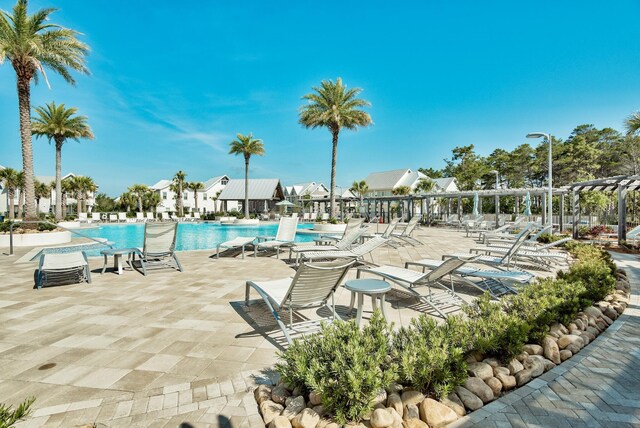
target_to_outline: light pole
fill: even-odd
[[[548,219],[547,221],[549,226],[553,227],[552,215],[553,211],[552,200],[553,195],[552,194],[552,139],[551,134],[547,133],[538,132],[534,132],[526,135],[527,138],[546,138],[548,142],[549,146],[548,153],[548,205],[547,209],[548,213],[547,215]]]
[[[491,170],[490,173],[495,174],[496,181],[495,182],[495,187],[496,193],[494,198],[495,208],[495,227],[498,228],[499,226],[499,197],[498,193],[499,181],[499,172],[496,170]]]

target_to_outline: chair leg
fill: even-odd
[[[175,253],[173,253],[172,256],[175,261],[175,262],[177,266],[178,271],[182,272],[183,270],[183,269]]]

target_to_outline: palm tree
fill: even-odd
[[[74,194],[75,190],[75,184],[72,179],[73,179],[73,176],[62,181],[61,186],[61,190],[62,212],[62,219],[66,218],[67,214],[67,198],[69,194]]]
[[[148,186],[141,184],[136,184],[128,188],[129,192],[136,196],[137,200],[137,206],[138,212],[143,212],[143,199],[149,190]]]
[[[144,198],[144,206],[148,209],[152,209],[152,210],[155,214],[157,210],[157,206],[161,203],[161,198],[159,193],[151,190],[149,190],[145,193]]]
[[[87,45],[78,40],[79,33],[50,22],[49,17],[56,9],[50,8],[42,9],[30,16],[27,12],[27,0],[18,0],[11,12],[0,10],[0,64],[7,58],[13,67],[17,78],[17,85],[23,165],[25,176],[26,220],[32,220],[36,218],[34,191],[34,183],[32,137],[30,113],[30,89],[31,81],[38,82],[38,71],[48,84],[45,68],[49,68],[62,76],[64,80],[71,84],[76,84],[70,73],[70,69],[89,74],[85,64],[85,58],[89,50]]]
[[[18,196],[18,201],[17,218],[21,219],[23,216],[23,209],[25,205],[25,176],[23,170],[18,173],[18,183],[17,190],[19,191]]]
[[[435,187],[435,183],[431,180],[429,179],[423,178],[418,181],[418,182],[415,189],[415,192],[420,193],[427,193],[431,191]]]
[[[368,192],[368,185],[365,180],[360,180],[362,181],[354,181],[350,189],[355,195],[359,197],[360,201],[360,211],[362,211],[364,195]]]
[[[391,190],[393,195],[405,196],[410,194],[411,190],[412,189],[408,186],[406,186],[402,185],[404,186],[399,186]]]
[[[92,178],[85,176],[79,176],[75,178],[78,180],[79,195],[80,199],[78,201],[78,212],[86,212],[87,210],[86,203],[89,193],[93,193],[97,191],[97,186]]]
[[[252,155],[256,155],[263,156],[265,153],[264,145],[261,139],[253,139],[252,132],[245,136],[239,133],[237,135],[237,139],[231,142],[229,154],[242,155],[244,156],[245,164],[245,191],[244,212],[245,218],[249,218],[249,181],[248,183],[249,175],[249,163]]]
[[[640,112],[635,112],[630,115],[630,116],[626,118],[624,124],[627,131],[627,135],[631,135],[636,134],[640,131]]]
[[[120,197],[120,203],[122,207],[126,210],[124,211],[129,212],[133,210],[132,208],[136,206],[137,202],[137,196],[131,192],[129,191],[128,191],[123,193]]]
[[[198,210],[197,195],[197,191],[200,190],[204,189],[204,183],[200,182],[191,182],[187,184],[187,188],[193,191],[194,192],[195,208],[196,213]]]
[[[35,109],[38,116],[32,121],[32,132],[37,137],[46,136],[50,143],[54,140],[56,152],[55,191],[56,195],[55,215],[57,220],[60,220],[62,215],[62,204],[60,196],[61,192],[61,151],[65,140],[70,139],[77,141],[81,138],[93,139],[94,136],[91,129],[87,123],[87,117],[76,115],[78,109],[74,108],[66,108],[64,104],[56,105],[53,101],[44,107],[40,106]]]
[[[363,91],[360,87],[347,90],[346,85],[342,84],[342,79],[338,78],[335,83],[330,80],[323,80],[320,87],[313,87],[314,92],[303,96],[309,103],[300,108],[299,121],[306,128],[326,127],[332,133],[332,153],[330,195],[330,211],[334,216],[335,204],[335,183],[337,152],[339,134],[342,129],[356,130],[360,126],[367,126],[372,124],[371,116],[360,108],[370,106],[368,101],[356,97]]]
[[[12,168],[5,168],[0,170],[0,179],[3,185],[7,191],[7,196],[9,201],[8,206],[8,216],[10,220],[14,220],[15,216],[14,206],[15,192],[18,187],[19,183],[19,172]]]
[[[187,174],[180,170],[175,175],[173,179],[173,183],[169,188],[175,193],[176,203],[176,208],[179,217],[184,217],[183,200],[183,192],[185,188],[185,179]]]
[[[35,190],[36,208],[38,215],[40,212],[40,202],[41,198],[46,198],[51,196],[51,188],[45,183],[35,180],[34,187]]]

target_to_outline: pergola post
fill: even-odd
[[[572,229],[572,233],[573,239],[578,239],[579,212],[580,211],[579,206],[579,196],[575,189],[572,193],[572,208],[573,214]]]
[[[517,218],[519,214],[519,196],[515,195],[514,197],[515,201],[515,214]]]
[[[626,200],[627,190],[626,186],[619,184],[618,187],[618,241],[619,246],[623,241],[626,241]]]
[[[561,192],[561,194],[559,194],[559,231],[561,234],[564,228],[564,196]]]
[[[547,224],[547,199],[544,194],[541,196],[542,208],[542,224],[545,225]],[[552,233],[552,232],[553,231],[549,232]]]
[[[497,193],[495,196],[495,226],[496,228],[499,227],[499,223],[500,203],[500,197]]]
[[[451,198],[449,197],[447,198],[447,202],[446,219],[448,220],[451,214]]]
[[[389,200],[387,200],[387,217],[386,222],[388,223],[390,222],[392,217],[391,216],[391,210],[390,205],[391,207],[391,201]]]
[[[432,198],[428,197],[426,199],[426,209],[427,217],[426,222],[427,220],[427,225],[430,225],[431,213],[431,199]]]
[[[462,220],[462,198],[459,196],[458,195],[457,202],[457,209],[458,221],[461,222]]]

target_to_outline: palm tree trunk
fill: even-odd
[[[12,220],[15,218],[15,214],[14,199],[15,198],[14,191],[11,189],[8,190],[9,204],[8,211],[9,219]]]
[[[249,177],[249,158],[245,157],[245,205],[244,210],[245,214],[245,218],[249,219],[249,197],[248,193],[249,189],[249,185],[248,181]]]
[[[20,131],[22,147],[25,198],[26,206],[26,220],[37,220],[35,206],[33,160],[32,137],[30,111],[30,79],[18,74],[17,85],[19,103]],[[24,226],[28,228],[35,228],[35,225],[31,225],[25,224]]]
[[[66,217],[67,213],[67,203],[66,198],[67,200],[66,193],[65,193],[61,195],[62,206],[61,210],[63,219]]]
[[[61,182],[61,153],[62,149],[63,139],[58,136],[55,141],[56,145],[56,160],[55,183],[55,192],[56,196],[55,207],[55,217],[58,221],[63,218],[62,209],[62,200],[61,193],[62,195]]]
[[[335,217],[335,187],[336,167],[337,153],[338,139],[339,131],[333,131],[332,147],[333,145],[332,152],[331,177],[330,180],[330,213],[331,217]]]
[[[36,198],[36,211],[39,217],[40,209],[40,198]]]
[[[197,190],[194,190],[194,199],[195,207],[195,211],[198,212],[197,194]]]
[[[182,182],[179,182],[178,191],[179,191],[178,202],[179,200],[178,207],[178,215],[179,217],[183,217],[184,216],[183,209],[183,195]]]
[[[137,199],[138,205],[138,211],[141,212],[143,211],[143,205],[142,198],[139,194]]]
[[[24,188],[20,188],[19,191],[18,204],[17,215],[18,219],[23,218],[23,210],[24,204],[25,192]]]

